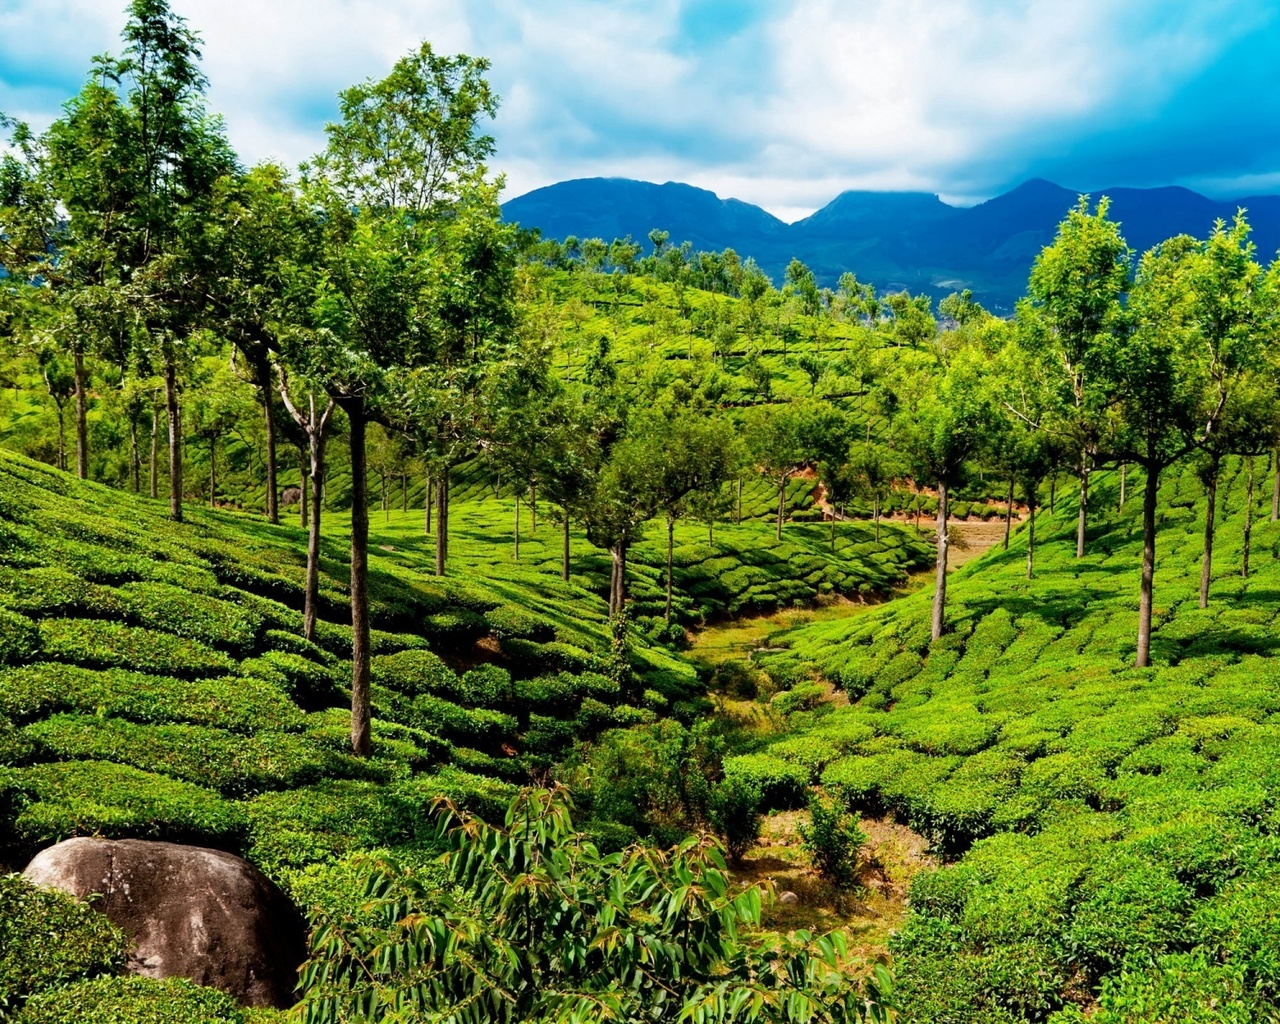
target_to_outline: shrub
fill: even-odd
[[[513,688],[510,674],[504,669],[492,664],[484,664],[466,671],[459,681],[458,690],[463,700],[470,704],[483,707],[496,707],[512,702]]]
[[[244,606],[191,592],[169,584],[148,582],[126,584],[116,592],[128,618],[134,624],[242,653],[252,647],[264,625],[263,618]]]
[[[40,647],[40,636],[35,623],[21,614],[0,608],[0,665],[9,664],[19,664],[31,661],[36,657]]]
[[[792,689],[775,694],[771,701],[771,706],[776,710],[785,715],[789,715],[795,712],[812,710],[823,702],[826,696],[825,691],[821,685],[816,683],[805,683],[796,686]]]
[[[72,836],[101,834],[113,838],[153,838],[178,842],[199,842],[236,850],[246,823],[242,810],[207,789],[128,766],[98,761],[78,761],[38,765],[12,771],[10,787],[17,792],[20,809],[12,826],[18,837],[29,842],[55,842]]]
[[[759,838],[762,818],[760,813],[761,793],[755,781],[741,775],[726,777],[712,789],[708,803],[708,813],[713,828],[724,844],[727,852],[735,862],[740,861],[747,851]]]
[[[245,660],[240,667],[241,674],[269,681],[293,701],[304,709],[315,710],[331,706],[342,701],[332,670],[298,654],[281,651],[268,651],[259,658]]]
[[[161,980],[132,975],[94,979],[47,991],[32,998],[17,1017],[15,1024],[207,1024],[264,1024],[273,1019],[284,1021],[284,1016],[270,1011],[246,1011],[230,996],[216,989],[199,986],[187,979],[173,978]]]
[[[0,712],[20,721],[59,711],[75,711],[116,716],[144,722],[188,722],[248,733],[258,730],[291,731],[302,727],[303,713],[269,683],[251,678],[227,678],[182,680],[115,669],[97,671],[57,664],[39,664],[0,672]]]
[[[768,753],[759,753],[734,756],[724,759],[723,769],[726,778],[739,777],[756,786],[761,794],[762,809],[788,809],[803,805],[809,782],[809,770],[803,766]]]
[[[858,854],[868,838],[860,827],[860,818],[837,800],[814,794],[810,797],[808,807],[812,822],[800,826],[802,845],[820,875],[842,890],[851,889],[856,880]]]
[[[113,971],[124,965],[125,936],[87,902],[78,902],[65,894],[36,887],[19,874],[0,875],[0,1019],[20,1006],[27,996],[51,987]]]
[[[44,657],[89,667],[124,667],[139,671],[187,677],[209,676],[234,670],[234,662],[226,655],[195,641],[114,622],[84,619],[47,619],[38,624]]]
[[[437,655],[425,650],[406,650],[398,653],[374,657],[371,662],[373,682],[412,697],[424,694],[455,696],[459,693],[458,677]]]
[[[485,612],[484,617],[491,632],[501,640],[520,639],[540,643],[545,643],[553,640],[555,636],[555,628],[550,623],[515,605],[503,605]]]

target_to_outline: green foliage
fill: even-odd
[[[860,817],[851,812],[838,800],[814,793],[810,798],[808,806],[810,822],[800,826],[803,847],[821,876],[841,890],[851,889],[856,881],[858,856],[867,838],[860,826]]]
[[[230,658],[199,643],[138,627],[100,620],[48,619],[40,623],[41,650],[45,657],[87,667],[100,668],[125,667],[140,671],[193,677],[217,675],[232,670],[235,664]]]
[[[131,975],[84,981],[40,994],[30,1000],[14,1020],[20,1024],[77,1024],[86,1020],[99,1024],[268,1024],[286,1019],[284,1015],[271,1011],[245,1010],[231,997],[213,988],[202,987],[184,979],[174,978],[159,980]]]
[[[708,801],[708,815],[712,826],[724,845],[731,859],[737,863],[760,836],[762,817],[760,813],[761,793],[755,781],[742,775],[733,775],[724,779],[712,789]]]
[[[126,943],[125,936],[87,902],[81,903],[64,894],[38,888],[18,874],[0,875],[0,1017],[15,1013],[32,994],[116,970],[123,966]]]
[[[419,1016],[447,1011],[469,1020],[598,1020],[603,1015],[624,1019],[684,1015],[693,1020],[837,1021],[886,1020],[887,975],[881,967],[863,987],[842,967],[849,950],[841,933],[815,939],[803,931],[786,938],[756,932],[761,906],[759,889],[733,890],[718,848],[693,838],[666,852],[639,848],[605,856],[573,830],[566,801],[560,793],[526,792],[510,804],[503,828],[466,820],[447,804],[438,817],[449,877],[469,898],[463,905],[443,901],[437,881],[391,859],[368,862],[364,886],[369,901],[357,916],[319,915],[313,920],[312,954],[301,976],[306,1021],[390,1020],[406,1011]]]
[[[788,809],[803,805],[809,782],[809,771],[803,766],[769,753],[758,753],[729,757],[724,760],[724,773],[726,778],[740,778],[759,789],[761,797],[761,806],[765,809]]]

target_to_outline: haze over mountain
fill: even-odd
[[[593,178],[564,181],[509,200],[502,206],[506,219],[540,229],[545,237],[611,238],[628,236],[647,245],[647,232],[656,227],[670,232],[672,243],[689,239],[697,250],[733,248],[743,257],[752,256],[777,283],[793,255],[812,267],[822,285],[832,285],[847,270],[884,291],[907,289],[939,296],[968,287],[987,307],[1005,313],[1023,293],[1032,259],[1053,237],[1058,223],[1078,198],[1077,192],[1044,180],[1032,180],[974,207],[953,207],[930,193],[848,191],[804,219],[788,224],[756,206],[677,182],[659,184],[620,178]],[[1108,195],[1129,244],[1139,253],[1165,238],[1184,232],[1203,237],[1217,218],[1230,219],[1239,207],[1246,207],[1261,260],[1269,263],[1280,247],[1280,196],[1270,195],[1219,201],[1178,186],[1148,189],[1116,188],[1098,190],[1094,196]]]

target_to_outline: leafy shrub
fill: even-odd
[[[0,608],[0,665],[9,664],[18,664],[30,661],[36,657],[40,647],[40,636],[35,623],[21,614]]]
[[[492,664],[483,664],[465,672],[458,683],[458,691],[463,700],[470,704],[482,707],[498,707],[511,702],[513,694],[513,687],[510,674],[504,669]]]
[[[551,623],[515,605],[503,605],[485,612],[484,617],[490,631],[501,640],[516,639],[528,640],[537,643],[545,643],[555,639],[555,630]]]
[[[37,888],[19,874],[0,875],[0,1017],[17,1009],[26,997],[42,990],[115,970],[124,965],[125,936],[87,902],[81,903],[59,892]]]
[[[815,793],[809,798],[810,823],[799,826],[803,846],[820,875],[842,890],[850,889],[856,881],[856,870],[859,853],[868,838],[860,827],[860,818],[838,801]]]
[[[816,683],[805,683],[796,686],[789,690],[775,694],[770,703],[774,709],[785,715],[789,715],[795,712],[811,710],[821,704],[825,699],[825,691],[821,685]]]
[[[129,621],[139,626],[172,634],[238,652],[244,652],[253,646],[265,621],[249,608],[191,592],[168,584],[147,582],[126,584],[117,593]]]
[[[713,828],[724,844],[727,852],[735,862],[740,861],[747,851],[759,838],[762,819],[760,812],[761,794],[757,784],[752,780],[741,775],[726,777],[712,789],[708,803],[708,813]]]
[[[39,664],[0,672],[0,712],[20,721],[59,711],[75,711],[116,716],[144,722],[188,722],[248,733],[256,730],[291,731],[302,727],[303,713],[269,683],[251,678],[227,678],[182,680],[115,669],[97,671],[57,664]]]
[[[55,842],[72,836],[100,834],[115,838],[155,838],[171,841],[199,842],[236,850],[246,823],[242,810],[207,789],[131,767],[99,761],[77,761],[37,765],[11,771],[7,785],[17,796],[20,809],[13,824],[15,835],[29,842]]]
[[[235,668],[234,662],[226,655],[195,641],[114,622],[84,619],[45,619],[38,624],[44,657],[89,667],[124,667],[139,671],[187,677],[209,676],[231,671]]]
[[[321,709],[341,702],[341,697],[332,670],[298,654],[281,651],[268,651],[259,658],[247,659],[240,666],[240,673],[270,682],[295,703],[307,710]]]
[[[788,809],[803,805],[809,782],[809,771],[805,767],[768,753],[757,753],[725,758],[723,765],[725,779],[738,776],[759,789],[763,809]]]
[[[442,813],[440,827],[449,845],[445,866],[453,883],[466,886],[471,899],[463,906],[442,900],[439,882],[391,859],[369,863],[360,889],[369,896],[365,909],[351,918],[318,917],[313,921],[312,955],[302,972],[304,1012],[308,1020],[427,1018],[457,1011],[457,993],[465,993],[479,1019],[500,1021],[598,1019],[603,1008],[619,1020],[698,1015],[709,1021],[727,1019],[763,990],[771,1004],[789,1007],[788,1018],[805,1019],[827,1014],[852,1022],[868,1017],[868,1002],[880,1020],[887,975],[881,967],[864,986],[842,968],[849,949],[839,934],[812,945],[806,932],[789,938],[759,934],[759,889],[734,890],[719,851],[693,839],[658,858],[641,848],[606,857],[574,831],[564,799],[550,793],[524,793],[507,809],[504,828],[462,821],[451,808]],[[664,979],[661,986],[635,985],[637,970]],[[458,953],[442,959],[429,952],[447,945]]]
[[[96,1024],[265,1024],[269,1021],[285,1019],[283,1015],[270,1011],[246,1011],[230,996],[216,989],[199,986],[187,979],[173,978],[160,980],[132,975],[94,979],[44,992],[32,998],[17,1017],[15,1024],[82,1024],[88,1020]]]
[[[425,650],[407,650],[398,653],[378,656],[371,660],[372,681],[411,697],[426,694],[453,696],[460,694],[457,676],[437,655]]]

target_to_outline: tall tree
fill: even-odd
[[[349,419],[352,490],[351,557],[352,649],[352,746],[359,756],[370,750],[370,666],[368,600],[368,493],[365,443],[368,421],[383,414],[391,369],[401,373],[431,363],[447,363],[448,345],[475,343],[475,324],[460,314],[472,301],[467,273],[478,266],[444,255],[466,248],[458,244],[479,219],[493,219],[493,189],[483,183],[483,161],[493,152],[493,139],[479,131],[481,119],[495,115],[497,101],[484,77],[489,62],[465,56],[439,56],[425,43],[398,62],[386,78],[353,86],[339,94],[340,120],[327,126],[329,145],[308,171],[306,184],[311,202],[325,213],[324,269],[316,291],[317,316],[329,342],[317,352],[327,371],[326,385]],[[476,253],[482,265],[490,252]]]
[[[1084,195],[1059,226],[1055,240],[1036,257],[1029,280],[1030,306],[1019,311],[1022,319],[1040,318],[1045,330],[1023,334],[1038,343],[1042,371],[1057,384],[1052,390],[1056,400],[1046,422],[1050,429],[1070,439],[1078,453],[1077,474],[1079,481],[1076,557],[1084,556],[1090,474],[1104,446],[1106,410],[1113,397],[1107,360],[1115,352],[1110,338],[1123,319],[1123,302],[1129,286],[1130,251],[1120,232],[1119,225],[1108,218],[1109,199],[1104,196],[1090,213],[1088,197]]]

